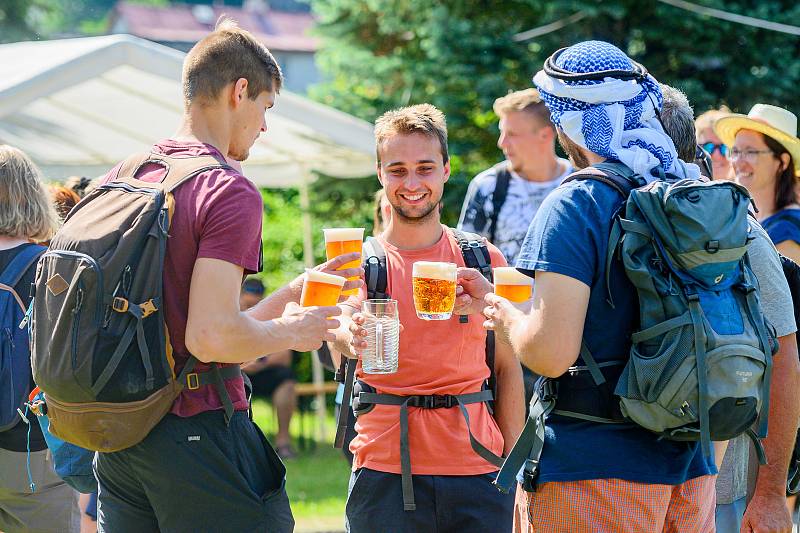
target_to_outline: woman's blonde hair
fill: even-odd
[[[42,182],[40,171],[27,155],[15,147],[0,144],[0,235],[25,238],[39,242],[48,240],[55,232],[59,224],[59,218]]]

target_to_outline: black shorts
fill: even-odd
[[[95,474],[98,480],[98,532],[131,533],[205,531],[249,531],[292,532],[294,524],[285,487],[285,467],[261,432],[248,418],[245,412],[236,412],[227,426],[221,410],[183,418],[168,414],[141,443],[127,449],[111,453],[98,453],[95,462]]]
[[[248,376],[252,384],[254,397],[271,398],[277,388],[286,381],[296,381],[296,375],[290,367],[279,365],[267,367],[258,373]]]
[[[413,475],[414,494],[417,507],[416,511],[404,511],[401,481],[401,475],[360,468],[351,475],[345,514],[346,528],[349,533],[433,533],[437,532],[482,533],[488,532],[507,533],[512,532],[515,493],[503,494],[492,484],[497,473],[461,476]]]

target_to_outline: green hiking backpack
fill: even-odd
[[[711,441],[727,440],[745,432],[756,438],[750,427],[759,420],[758,438],[766,437],[772,355],[778,350],[774,329],[765,321],[759,302],[758,282],[750,267],[746,252],[750,240],[748,214],[751,198],[745,188],[731,182],[690,180],[658,181],[648,184],[621,163],[607,162],[594,167],[604,173],[580,172],[564,180],[595,179],[613,186],[627,200],[612,225],[606,262],[606,285],[610,284],[609,268],[617,253],[639,297],[639,330],[631,336],[631,351],[622,359],[597,364],[584,342],[580,355],[582,363],[555,380],[543,380],[532,402],[532,417],[519,440],[520,449],[512,451],[496,482],[501,488],[510,487],[520,466],[527,460],[524,488],[533,490],[543,438],[544,417],[551,413],[602,423],[635,423],[670,440],[700,441],[705,456],[711,455]],[[614,307],[609,286],[609,303]]]

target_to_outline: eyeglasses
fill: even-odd
[[[741,159],[749,163],[755,162],[760,154],[768,154],[773,152],[770,150],[739,150],[735,148],[731,150],[731,155],[730,157],[731,161],[735,161]]]
[[[710,154],[708,155],[713,155],[714,151],[718,149],[720,153],[723,157],[727,157],[728,153],[728,149],[727,145],[723,144],[716,144],[712,142],[707,142],[701,145],[704,150]]]

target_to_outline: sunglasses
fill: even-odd
[[[718,149],[720,153],[723,157],[728,157],[728,147],[724,144],[716,144],[712,142],[708,142],[701,145],[704,150],[710,154],[708,155],[713,155],[714,151]]]

